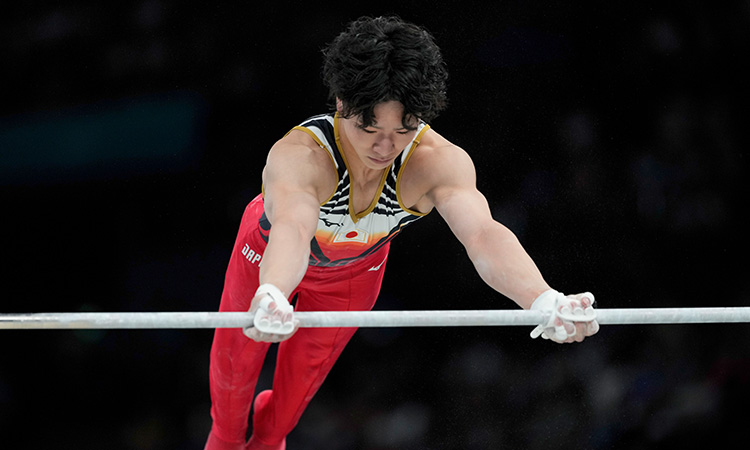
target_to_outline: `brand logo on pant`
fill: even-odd
[[[242,253],[245,257],[250,263],[260,265],[262,257],[263,255],[250,248],[247,242],[242,249]]]

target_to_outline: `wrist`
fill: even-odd
[[[255,295],[268,294],[273,298],[280,297],[286,299],[287,297],[285,293],[275,285],[271,283],[262,283],[258,288],[255,293]]]
[[[548,288],[542,292],[534,299],[529,308],[530,310],[549,309],[551,305],[554,305],[556,298],[562,294],[555,290],[550,288]]]
[[[268,310],[271,303],[275,303],[276,307],[283,311],[291,311],[292,309],[290,304],[285,294],[276,286],[270,283],[262,283],[255,292],[255,297],[260,298],[258,305],[260,309]]]

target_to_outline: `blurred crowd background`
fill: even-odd
[[[746,149],[748,145],[747,60],[750,53],[750,1],[691,1],[650,4],[627,2],[399,2],[380,4],[288,2],[210,2],[159,0],[106,2],[65,0],[4,3],[0,23],[0,215],[2,219],[2,312],[147,311],[216,311],[227,262],[244,205],[259,192],[261,172],[268,148],[293,126],[312,115],[327,111],[327,93],[320,79],[321,49],[350,21],[362,15],[395,14],[428,28],[441,46],[450,74],[449,109],[431,125],[471,154],[495,217],[516,233],[552,286],[566,293],[594,291],[600,308],[749,306],[746,226],[741,216],[748,203]],[[563,346],[530,339],[526,328],[360,329],[288,441],[289,450],[472,449],[606,449],[699,448],[745,441],[750,395],[750,326],[746,324],[610,326],[583,344]],[[0,447],[11,449],[201,449],[209,429],[208,362],[211,330],[112,331],[0,331]],[[482,283],[461,247],[436,212],[395,239],[377,309],[505,309],[517,306]],[[271,371],[264,370],[258,389],[271,387]]]

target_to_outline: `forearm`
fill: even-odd
[[[272,226],[269,236],[269,241],[265,251],[260,269],[259,280],[260,284],[270,283],[277,287],[288,297],[302,279],[307,269],[310,249],[310,238],[305,230],[298,225],[280,222]]]
[[[467,251],[479,275],[489,286],[511,299],[524,309],[528,309],[536,298],[542,293],[550,288],[536,265],[512,232],[501,224],[494,222],[485,227],[467,247]]]

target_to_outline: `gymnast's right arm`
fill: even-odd
[[[310,250],[310,242],[316,230],[321,199],[325,200],[335,187],[335,175],[329,156],[305,133],[295,130],[276,143],[269,153],[263,173],[264,195],[264,210],[271,224],[268,244],[263,255],[259,278],[260,288],[251,302],[250,311],[254,312],[264,305],[261,301],[270,288],[273,301],[266,309],[276,321],[288,326],[293,319],[291,308],[283,304],[304,276],[308,265]],[[257,341],[278,342],[289,338],[294,333],[265,333],[258,330],[257,326],[244,330],[247,336]]]

